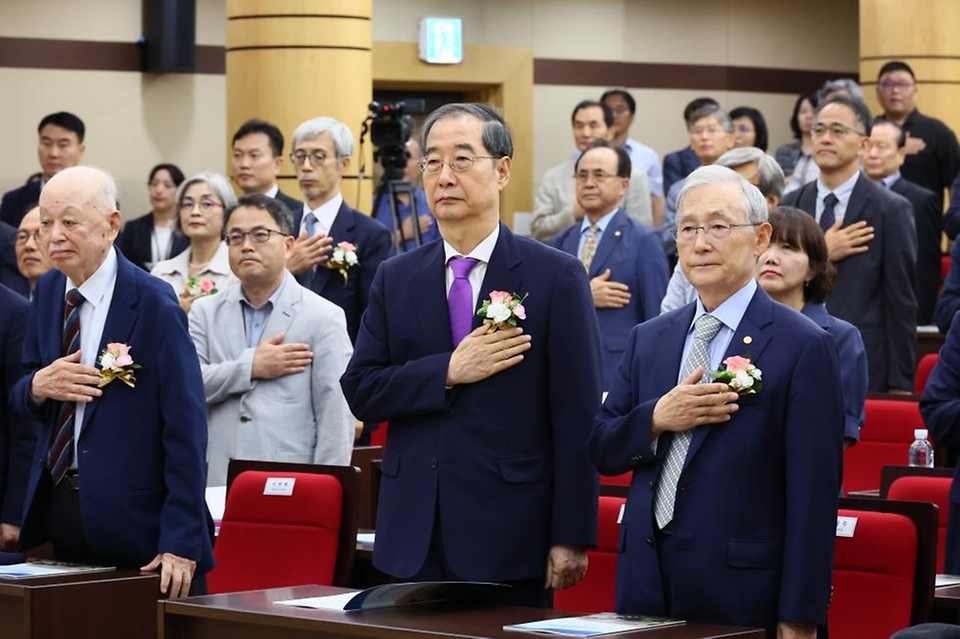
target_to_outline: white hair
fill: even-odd
[[[700,167],[691,173],[685,180],[677,200],[677,210],[681,211],[684,198],[691,191],[704,185],[730,183],[739,185],[744,197],[744,209],[748,223],[757,224],[768,222],[768,207],[764,197],[760,191],[742,176],[729,168],[715,164]]]
[[[325,132],[329,132],[333,142],[335,152],[339,158],[352,156],[354,148],[354,138],[349,128],[334,118],[326,117],[317,117],[300,124],[293,133],[292,143],[292,151],[300,142],[318,137]]]

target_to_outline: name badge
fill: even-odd
[[[858,517],[842,516],[837,517],[836,536],[850,538],[854,537],[855,529],[858,521]]]
[[[277,496],[292,496],[294,489],[296,479],[291,477],[281,478],[269,477],[266,481],[263,494]]]

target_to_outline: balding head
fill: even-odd
[[[78,287],[99,268],[110,250],[120,228],[121,216],[116,206],[117,190],[113,178],[103,170],[91,167],[71,167],[60,172],[48,181],[41,192],[39,204],[41,243],[53,267],[65,274]]]

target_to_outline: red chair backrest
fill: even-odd
[[[619,475],[610,476],[600,475],[599,480],[600,485],[625,486],[630,486],[631,480],[632,482],[633,471],[629,471]]]
[[[937,540],[937,572],[945,573],[945,550],[947,522],[950,506],[949,495],[952,479],[947,477],[905,476],[892,481],[886,497],[893,500],[929,502],[938,506]]]
[[[370,433],[370,446],[385,446],[389,422],[381,422],[378,427]]]
[[[621,497],[601,496],[599,502],[597,547],[588,551],[589,566],[586,575],[582,581],[572,588],[556,592],[554,596],[554,607],[559,610],[582,612],[606,612],[614,610],[615,598],[616,569],[618,556],[619,526],[618,521],[621,509],[627,500]]]
[[[914,429],[925,428],[917,401],[908,401],[877,399],[866,399],[865,422],[861,430],[859,443],[847,450],[844,456],[843,492],[879,489],[881,469],[887,465],[906,465],[910,445],[914,440]]]
[[[914,523],[905,515],[883,512],[841,509],[838,515],[858,518],[853,538],[836,537],[833,573],[833,597],[828,613],[828,628],[831,639],[858,639],[888,637],[894,632],[911,624],[917,556],[917,532]]]
[[[923,356],[918,363],[915,376],[915,393],[921,396],[930,375],[938,361],[938,354],[932,353]]]
[[[948,255],[943,255],[941,258],[940,281],[940,291],[942,292],[944,285],[945,281],[950,270],[951,266],[952,258]]]
[[[207,575],[210,594],[310,584],[331,585],[336,565],[343,495],[339,480],[329,475],[291,472],[246,471],[237,476],[228,493],[224,515],[215,547],[216,568]],[[264,495],[268,480],[276,478],[290,479],[294,482],[291,495]]]

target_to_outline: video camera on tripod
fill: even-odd
[[[406,148],[406,144],[412,134],[413,128],[411,113],[425,113],[425,101],[421,99],[382,103],[373,100],[369,106],[370,114],[364,123],[360,140],[369,130],[371,142],[374,146],[374,160],[379,162],[383,169],[383,175],[375,191],[373,211],[378,211],[383,197],[387,195],[395,230],[401,231],[394,235],[398,253],[404,251],[407,240],[413,239],[414,246],[420,246],[422,242],[420,229],[417,220],[416,192],[414,186],[405,179],[404,173],[410,155]],[[413,238],[403,237],[400,213],[400,203],[396,197],[402,194],[408,195],[412,219]]]

